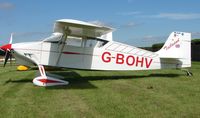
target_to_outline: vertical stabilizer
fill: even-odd
[[[162,58],[166,58],[177,59],[182,62],[182,66],[180,67],[190,67],[191,65],[191,33],[179,32],[172,32],[168,38],[166,42],[162,48],[157,52],[155,53],[159,54],[159,57]]]

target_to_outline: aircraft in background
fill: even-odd
[[[15,57],[16,61],[21,65],[30,66],[38,66],[40,72],[40,76],[33,79],[33,83],[36,85],[41,86],[68,85],[68,82],[57,78],[52,77],[47,75],[44,66],[58,67],[93,70],[114,70],[119,71],[132,70],[150,70],[157,69],[176,68],[180,68],[191,67],[191,34],[184,32],[172,32],[163,47],[157,52],[153,52],[149,51],[125,44],[113,41],[112,35],[113,29],[109,27],[76,20],[68,19],[62,19],[55,22],[53,31],[52,35],[39,42],[24,42],[20,43],[12,44],[12,34],[9,44],[4,45],[0,47],[6,53],[5,58],[4,67],[8,60],[11,55]],[[188,71],[187,70],[188,75],[193,74]]]

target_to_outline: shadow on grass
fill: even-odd
[[[76,72],[74,71],[53,71],[49,73],[62,76],[65,78],[63,80],[67,81],[70,83],[66,86],[56,86],[46,87],[46,89],[96,89],[97,87],[90,83],[90,81],[94,81],[109,80],[126,79],[137,79],[144,78],[159,77],[172,78],[180,76],[180,74],[157,74],[139,75],[106,75],[100,76],[102,75],[90,76],[82,76]],[[10,83],[32,83],[32,79],[29,77],[24,78],[19,80],[12,80],[10,79],[5,82],[5,84]]]
[[[69,85],[65,86],[59,86],[45,87],[48,89],[64,89],[62,88],[71,89],[91,89],[98,88],[96,87],[90,83],[90,81],[94,81],[109,80],[127,79],[135,79],[146,78],[157,77],[161,77],[174,78],[180,76],[180,74],[156,74],[140,75],[111,75],[105,76],[107,75],[101,76],[102,75],[92,76],[82,76],[77,73],[73,71],[69,71],[57,72],[55,71],[50,73],[55,74],[57,74],[62,76],[64,77],[63,81],[64,80],[69,82]]]
[[[12,83],[31,83],[33,81],[29,79],[14,80],[10,79],[6,81],[5,84]]]

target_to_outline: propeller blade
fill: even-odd
[[[12,44],[13,37],[13,33],[11,33],[9,44]]]
[[[7,50],[5,56],[4,66],[4,68],[6,64],[11,54],[10,55],[10,51]]]
[[[10,64],[12,67],[12,54],[10,54]]]

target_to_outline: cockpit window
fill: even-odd
[[[84,37],[76,37],[68,36],[67,40],[65,42],[66,45],[78,47],[83,47],[92,48],[96,47],[100,48],[102,47],[107,43],[109,42],[107,41],[102,39],[96,38],[86,37],[82,38]],[[50,37],[48,38],[52,40],[51,43],[60,43],[61,39],[59,39],[63,37],[57,36],[55,37],[54,35],[54,37]]]

